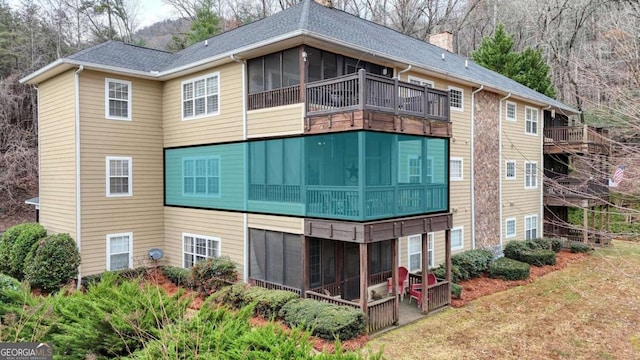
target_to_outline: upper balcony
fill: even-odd
[[[256,110],[300,103],[304,103],[305,113],[304,133],[311,134],[357,130],[374,130],[427,136],[450,137],[453,132],[449,116],[449,105],[448,92],[406,82],[367,72],[363,68],[359,72],[307,83],[302,86],[298,84],[274,89],[250,93],[248,97],[248,110]]]
[[[610,154],[610,146],[608,130],[600,128],[596,128],[586,125],[578,126],[544,127],[544,152],[548,154],[576,153],[605,154]]]
[[[563,177],[554,179],[545,179],[543,188],[544,194],[544,201],[545,205],[554,206],[586,206],[592,204],[598,203],[608,198],[609,193],[609,189],[604,180],[600,181],[587,179],[586,180],[568,177]]]

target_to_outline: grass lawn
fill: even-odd
[[[413,324],[384,334],[369,343],[374,350],[384,346],[384,356],[390,359],[640,359],[640,243],[616,241],[610,247],[598,250],[582,260],[568,265],[565,269],[551,273],[530,284],[480,298],[459,309],[450,309],[431,316]]]

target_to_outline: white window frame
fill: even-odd
[[[462,181],[464,178],[464,163],[463,158],[459,157],[450,157],[449,172],[450,170],[450,180],[453,181]],[[454,163],[455,162],[459,162],[460,164],[460,176],[454,176],[452,169],[453,168],[452,163]]]
[[[111,256],[114,255],[124,254],[128,253],[128,269],[133,268],[133,232],[127,232],[125,233],[115,233],[106,235],[106,270],[110,271],[114,270],[111,265]],[[111,253],[111,241],[117,237],[128,237],[128,251],[126,252],[115,253]],[[114,269],[117,270],[122,270],[120,269]]]
[[[513,218],[507,218],[505,221],[505,238],[511,238],[516,236],[517,232],[517,221],[515,217],[511,217]],[[512,223],[513,223],[513,233],[509,233],[509,224]]]
[[[429,184],[433,183],[434,173],[434,156],[430,155],[428,155],[426,159],[426,164],[425,162],[426,170],[426,183]]]
[[[129,197],[133,195],[132,180],[133,176],[132,167],[132,157],[114,156],[108,156],[105,158],[106,172],[106,197]],[[128,193],[111,193],[110,181],[111,176],[110,160],[124,160],[128,161]]]
[[[463,225],[458,227],[453,227],[451,230],[451,249],[452,251],[456,250],[460,250],[464,249],[464,229]],[[456,232],[459,231],[460,233],[460,245],[458,246],[454,246],[453,240],[453,236],[454,232]]]
[[[505,179],[510,180],[515,180],[517,177],[517,170],[516,161],[514,160],[506,160],[505,163]],[[509,174],[509,165],[512,164],[513,166],[513,172],[511,176]]]
[[[409,75],[407,79],[409,83],[410,83],[418,85],[425,86],[425,85],[430,88],[435,88],[435,84],[434,81],[410,75]]]
[[[105,119],[116,120],[131,121],[132,103],[132,83],[129,81],[110,78],[105,78]],[[109,83],[116,83],[127,86],[127,100],[115,98],[111,99],[109,91]],[[110,100],[121,101],[127,101],[127,117],[122,116],[112,115],[110,113],[110,109],[109,104]]]
[[[422,167],[421,156],[419,155],[413,154],[409,154],[407,157],[407,183],[421,184],[422,182]],[[416,174],[412,174],[411,172],[412,168],[411,163],[412,159],[416,161],[418,173]],[[416,177],[418,181],[416,182],[412,182],[412,177]]]
[[[452,86],[448,86],[449,96],[450,105],[450,109],[454,111],[460,111],[460,112],[464,111],[464,90],[461,88],[456,87]],[[460,106],[458,107],[453,106],[451,100],[451,91],[456,91],[460,93]]]
[[[217,198],[221,197],[222,188],[221,175],[221,159],[219,155],[214,155],[210,156],[204,156],[186,157],[182,158],[182,173],[181,180],[182,192],[183,196],[202,197],[210,197]],[[209,176],[208,167],[205,171],[206,173],[204,177],[205,178],[207,191],[206,193],[196,193],[196,177],[197,179],[196,173],[195,162],[199,160],[204,160],[206,165],[211,160],[217,160],[217,171],[218,193],[209,193],[208,190],[209,178],[215,178],[215,175]],[[194,173],[192,177],[193,179],[193,184],[192,184],[194,191],[193,193],[185,191],[185,161],[194,161],[193,169]]]
[[[509,121],[517,121],[517,105],[515,102],[507,101],[506,100],[505,109],[505,119]],[[513,115],[511,118],[509,115],[509,107],[512,106],[513,106]]]
[[[199,261],[206,261],[207,259],[216,258],[220,257],[222,253],[221,249],[222,245],[222,240],[218,237],[208,236],[190,233],[182,232],[182,252],[181,250],[182,257],[182,264],[183,268],[188,268],[185,259],[186,255],[188,254],[193,256],[193,262],[192,266]],[[204,240],[206,245],[205,250],[205,255],[197,253],[196,245],[195,243],[196,239]],[[209,256],[209,241],[217,242],[217,254],[214,254],[213,257]],[[192,238],[194,242],[193,245],[193,252],[187,252],[185,248],[186,241],[188,237]],[[202,258],[199,260],[196,258]]]
[[[221,111],[221,89],[220,72],[214,72],[202,76],[182,81],[180,86],[181,102],[181,117],[182,121],[198,119],[206,117],[219,115]],[[195,83],[204,79],[205,85],[205,92],[203,96],[198,96],[198,98],[204,98],[205,103],[204,106],[204,114],[195,115]],[[216,94],[218,98],[217,105],[217,111],[207,112],[207,98]],[[207,79],[216,77],[217,85],[217,93],[207,94],[207,84],[206,86]],[[189,116],[185,116],[185,102],[190,100],[193,104],[192,111],[193,109],[193,115]],[[192,88],[192,99],[185,99],[185,93],[184,89],[186,84],[191,84]]]
[[[538,173],[538,165],[537,161],[525,161],[524,172],[524,189],[538,189],[537,171]],[[531,166],[535,166],[535,171],[531,170]]]
[[[421,271],[422,260],[422,234],[418,234],[416,235],[412,235],[407,237],[407,267],[410,272],[414,272]],[[435,233],[431,232],[427,234],[427,240],[428,244],[427,248],[428,254],[428,267],[431,268],[435,267],[435,252],[434,248],[435,238]],[[418,268],[411,268],[411,255],[419,255],[419,264],[420,264]],[[411,241],[416,241],[420,244],[419,251],[415,252],[411,252]]]
[[[533,136],[538,136],[539,130],[539,122],[540,124],[539,118],[540,114],[539,109],[533,107],[525,106],[525,134]],[[533,125],[534,123],[535,125],[535,132],[531,131],[529,131],[528,126],[530,123],[532,129]],[[530,118],[529,114],[533,114],[535,111],[535,118]]]
[[[539,237],[538,230],[538,216],[537,214],[533,214],[524,217],[524,234],[525,240],[531,240],[535,239]],[[528,227],[528,225],[531,221],[532,218],[533,220],[533,225],[536,227]],[[530,232],[535,229],[535,236],[533,237],[530,236]]]

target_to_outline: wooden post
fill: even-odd
[[[451,304],[451,284],[452,280],[451,271],[451,230],[450,228],[445,231],[445,253],[446,273],[445,277],[448,284],[447,292],[448,304]]]
[[[368,316],[368,278],[369,274],[368,267],[368,243],[359,243],[360,252],[360,306],[362,311]]]
[[[366,104],[365,102],[366,80],[365,82],[366,75],[365,77],[366,72],[365,69],[362,69],[358,70],[358,88],[359,92],[358,97],[358,107],[359,111],[364,109]]]
[[[420,306],[421,308],[421,312],[424,314],[428,313],[428,275],[429,271],[428,262],[428,233],[423,233],[421,237],[421,248],[422,254],[421,258],[422,280],[422,297]]]
[[[606,226],[607,234],[606,232],[607,238],[607,244],[609,243],[610,229],[610,206],[607,202],[606,209]]]
[[[309,274],[309,239],[306,235],[301,235],[302,247],[302,273],[301,296],[302,298],[306,298],[306,291],[309,290],[310,283]]]
[[[591,212],[591,221],[590,232],[594,232],[593,236],[589,236],[590,239],[592,239],[592,242],[595,242],[595,238],[596,220],[596,209],[595,205],[594,205]]]
[[[306,96],[305,86],[306,80],[307,58],[304,54],[305,54],[305,48],[304,46],[300,46],[299,50],[300,68],[300,102],[305,102]],[[306,105],[305,108],[306,110]]]
[[[583,208],[583,241],[585,244],[588,243],[588,206]]]
[[[399,304],[397,291],[398,277],[398,254],[397,250],[398,246],[398,239],[394,237],[391,241],[392,253],[392,282],[391,282],[393,290],[393,295],[395,299],[394,304],[394,314],[399,314]],[[398,319],[396,316],[393,320],[394,325],[398,323]]]
[[[604,206],[599,204],[598,209],[599,207],[600,220],[599,218],[600,223],[598,229],[599,229],[598,234],[599,243],[602,244],[605,242],[603,240],[605,235],[604,232]]]

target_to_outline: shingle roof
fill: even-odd
[[[114,41],[109,41],[70,56],[70,59],[140,71],[156,71],[165,72],[226,53],[280,37],[289,33],[300,31],[320,37],[336,40],[345,45],[429,69],[433,71],[501,90],[508,93],[576,113],[575,109],[537,92],[502,75],[482,67],[470,60],[447,51],[443,61],[442,56],[444,49],[342,11],[321,5],[312,0],[304,0],[299,4],[268,17],[242,26],[209,39],[206,47],[204,41],[195,44],[175,54],[126,44]]]

